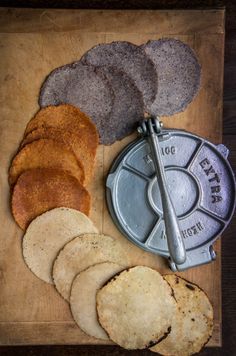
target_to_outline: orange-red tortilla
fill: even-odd
[[[78,139],[83,136],[86,136],[88,145],[94,154],[95,154],[98,143],[98,133],[96,127],[87,115],[83,113],[80,109],[68,104],[64,104],[56,106],[49,106],[42,109],[38,111],[34,117],[30,120],[26,128],[25,132],[25,136],[30,132],[41,127],[59,129],[63,131],[68,131],[77,134]]]
[[[18,179],[14,187],[12,197],[12,211],[15,221],[24,231],[32,220],[43,213],[54,208],[61,207],[68,207],[78,210],[87,215],[89,214],[90,206],[90,196],[86,189],[82,186],[76,178],[61,170],[41,168],[43,169],[34,169],[24,172]]]
[[[9,181],[10,185],[14,185],[20,175],[24,172],[30,169],[41,168],[47,168],[60,169],[65,171],[74,176],[82,185],[84,182],[84,170],[81,163],[76,159],[76,157],[72,151],[67,149],[67,148],[63,143],[59,143],[53,140],[49,139],[41,139],[28,144],[19,151],[13,160],[9,172]]]
[[[66,149],[72,150],[76,157],[78,161],[82,164],[84,171],[85,175],[85,179],[84,184],[87,185],[91,180],[93,176],[95,156],[94,152],[89,145],[86,134],[79,137],[75,133],[58,129],[51,127],[47,128],[43,127],[39,127],[41,128],[36,129],[29,133],[27,135],[23,140],[21,144],[21,148],[28,144],[36,140],[42,139],[52,139],[57,142],[62,143],[68,148]]]

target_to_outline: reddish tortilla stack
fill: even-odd
[[[96,151],[98,144],[98,134],[95,126],[89,118],[77,108],[70,105],[60,105],[58,106],[49,106],[39,111],[28,124],[25,133],[20,149],[12,161],[9,171],[9,183],[12,189],[12,213],[18,225],[24,230],[33,219],[39,215],[51,209],[58,207],[66,207],[76,209],[88,215],[90,208],[90,196],[84,185],[86,185],[91,181],[93,174]]]

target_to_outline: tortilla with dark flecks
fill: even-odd
[[[171,331],[167,338],[151,348],[151,350],[161,355],[189,356],[195,354],[197,354],[208,341],[212,334],[213,328],[213,308],[205,292],[196,285],[174,274],[164,276],[165,280],[169,283],[173,290],[177,303],[178,308],[176,310],[173,316],[172,327]]]
[[[157,89],[157,73],[151,60],[146,55],[139,46],[125,41],[119,41],[106,44],[100,44],[94,47],[85,53],[81,60],[84,63],[91,64],[95,66],[112,66],[124,72],[132,78],[135,84],[142,94],[145,107],[150,106],[155,97]]]
[[[58,68],[52,71],[48,76],[43,84],[40,92],[39,103],[41,107],[52,105],[67,104],[73,105],[79,108],[90,117],[95,120],[98,117],[106,117],[111,110],[113,101],[113,93],[106,78],[102,74],[97,72],[96,67],[89,65],[83,64],[80,62],[76,62]]]
[[[147,42],[145,45],[141,46],[146,54],[153,62],[158,75],[158,90],[155,100],[148,109],[148,112],[153,115],[171,115],[183,111],[192,100],[199,90],[200,84],[201,67],[193,50],[186,44],[178,40],[172,39],[162,39]]]
[[[145,266],[137,266],[122,272],[116,276],[97,292],[97,307],[99,322],[108,334],[112,341],[127,349],[142,349],[157,343],[171,331],[172,316],[175,312],[176,306],[176,302],[172,294],[172,290],[169,285],[157,271]]]
[[[143,119],[144,115],[144,109],[142,95],[141,93],[135,85],[132,79],[124,72],[120,71],[113,67],[104,67],[99,69],[104,73],[113,89],[114,93],[114,100],[113,107],[107,118],[101,118],[96,121],[96,123],[100,136],[100,141],[102,144],[109,145],[118,140],[120,140],[132,133],[137,127],[139,121]]]

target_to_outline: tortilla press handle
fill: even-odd
[[[169,252],[171,258],[175,264],[183,264],[186,260],[186,253],[178,221],[173,204],[170,197],[168,189],[163,165],[161,156],[161,152],[158,139],[157,134],[161,132],[162,122],[155,118],[151,117],[143,121],[141,125],[138,129],[138,132],[147,137],[150,145],[153,161],[158,179],[158,182],[160,190],[163,209],[164,220],[166,233]]]

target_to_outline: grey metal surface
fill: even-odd
[[[147,137],[151,152],[151,156],[156,173],[161,201],[163,213],[163,220],[165,227],[168,248],[171,260],[177,264],[183,264],[186,260],[186,252],[179,224],[170,194],[167,183],[165,171],[162,161],[162,155],[160,146],[158,136],[161,132],[163,124],[158,118],[150,117],[150,118],[143,120],[141,125],[139,128],[139,132],[141,132],[144,137]],[[152,199],[152,193],[149,198]]]
[[[215,257],[212,244],[230,222],[235,206],[235,179],[231,168],[227,160],[228,150],[222,145],[216,146],[202,138],[184,131],[174,130],[164,130],[158,135],[168,188],[178,219],[187,254],[186,262],[181,265],[177,265],[170,261],[170,265],[173,270],[181,270],[204,263],[211,262]],[[159,254],[168,258],[169,254],[163,218],[163,211],[159,188],[151,156],[150,147],[146,138],[142,138],[132,143],[123,150],[114,162],[107,178],[107,204],[113,219],[120,231],[138,246],[148,251]]]

